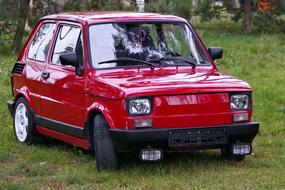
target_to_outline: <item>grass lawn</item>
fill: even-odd
[[[199,190],[228,189],[285,189],[285,56],[285,34],[252,34],[246,35],[237,33],[211,32],[201,29],[200,34],[207,46],[220,46],[224,48],[224,58],[216,63],[222,72],[244,79],[253,87],[254,109],[254,121],[261,121],[261,129],[253,144],[254,148],[254,154],[248,157],[242,162],[238,162],[223,160],[217,150],[189,153],[167,154],[163,161],[155,163],[140,163],[135,155],[122,155],[122,166],[120,170],[100,173],[96,172],[95,160],[93,154],[54,140],[47,140],[43,143],[29,146],[19,144],[15,140],[12,130],[12,119],[9,114],[5,103],[11,96],[11,90],[9,84],[9,73],[15,61],[15,56],[0,55],[0,121],[1,125],[0,136],[0,189],[18,190],[29,189],[159,189],[195,189]]]

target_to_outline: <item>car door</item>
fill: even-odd
[[[42,91],[41,76],[47,62],[49,49],[56,29],[56,25],[54,21],[44,21],[39,24],[36,32],[29,42],[25,60],[24,62],[26,71],[26,81],[23,81],[28,89],[31,100],[35,113],[41,115],[40,102],[40,98]]]
[[[65,66],[61,64],[59,58],[61,54],[74,52],[77,50],[82,51],[82,30],[79,24],[67,23],[59,23],[56,37],[54,43],[49,62],[43,72],[43,77],[42,81],[44,89],[43,90],[43,95],[41,99],[42,115],[42,126],[49,128],[53,130],[71,135],[80,137],[83,135],[84,121],[85,95],[84,95],[86,79],[86,75],[84,69],[80,75],[76,74],[76,68],[71,66]]]

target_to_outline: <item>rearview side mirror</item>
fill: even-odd
[[[213,60],[220,59],[223,57],[223,49],[219,47],[211,47],[207,49],[209,50],[208,51],[210,55]]]
[[[61,54],[59,58],[62,65],[65,65],[74,66],[75,68],[76,75],[81,76],[83,71],[83,68],[82,63],[80,66],[79,59],[80,59],[77,54],[76,52],[73,52],[69,53]]]
[[[59,58],[62,65],[66,65],[73,66],[76,68],[77,67],[79,67],[79,62],[77,58],[77,54],[74,52],[70,52],[72,53],[67,53],[61,54]]]

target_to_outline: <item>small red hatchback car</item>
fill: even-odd
[[[47,16],[41,19],[32,32],[12,71],[11,80],[13,95],[13,100],[8,101],[8,107],[14,119],[14,128],[16,139],[23,143],[32,143],[40,135],[55,138],[85,149],[95,151],[97,166],[97,170],[117,168],[118,164],[117,154],[121,152],[137,152],[142,161],[154,161],[162,159],[164,151],[187,151],[197,149],[206,149],[219,148],[223,157],[238,160],[242,160],[253,151],[251,144],[259,129],[259,123],[251,122],[252,112],[252,99],[251,88],[246,82],[219,72],[213,61],[222,57],[222,48],[212,48],[206,49],[201,40],[191,25],[185,20],[176,16],[147,13],[113,12],[89,12],[87,13],[64,13]]]

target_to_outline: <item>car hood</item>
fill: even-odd
[[[244,91],[251,91],[251,87],[245,82],[239,79],[219,72],[214,70],[199,69],[185,70],[167,70],[159,69],[154,71],[149,70],[123,71],[116,71],[96,73],[96,75],[91,82],[90,91],[92,94],[97,96],[115,99],[123,98],[131,96],[150,96],[169,95],[203,93],[225,92]]]

